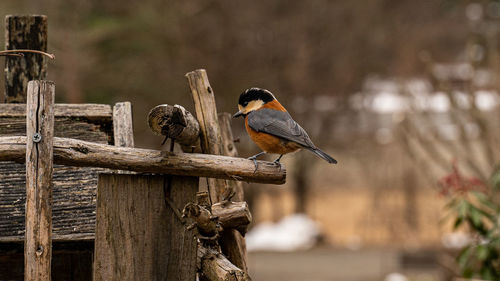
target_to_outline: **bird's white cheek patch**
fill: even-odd
[[[261,100],[255,100],[250,102],[249,102],[247,106],[244,109],[244,113],[246,114],[252,111],[260,109],[264,104],[265,103]]]

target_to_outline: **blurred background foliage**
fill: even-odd
[[[324,244],[339,250],[343,258],[334,258],[336,280],[408,280],[388,279],[391,271],[401,271],[415,280],[447,280],[460,274],[494,280],[498,264],[498,222],[498,196],[492,196],[490,180],[500,155],[499,101],[500,43],[500,2],[488,0],[471,1],[459,0],[394,1],[384,0],[344,1],[321,0],[307,1],[272,0],[262,1],[222,0],[124,0],[120,1],[38,0],[2,0],[0,10],[6,14],[44,14],[49,16],[49,51],[57,56],[49,65],[49,79],[56,81],[58,102],[79,103],[83,102],[110,103],[127,100],[133,103],[136,146],[159,149],[162,139],[151,134],[146,124],[147,111],[159,103],[180,104],[194,112],[184,73],[200,68],[206,68],[216,96],[218,111],[235,112],[238,95],[247,88],[255,86],[270,89],[310,134],[315,143],[340,161],[334,168],[304,152],[284,157],[289,174],[285,188],[253,185],[246,188],[247,201],[251,204],[255,222],[277,221],[293,213],[305,213],[320,225]],[[485,190],[442,195],[443,180],[459,174],[463,180],[474,178]],[[259,151],[248,139],[240,120],[233,122],[234,135],[239,139],[238,150],[243,157]],[[255,280],[276,280],[269,268],[266,274],[266,256],[258,255],[251,265]],[[364,277],[351,275],[359,272],[340,265],[351,252],[372,247],[384,250],[379,252],[361,251],[355,263],[367,273]],[[306,280],[291,269],[301,267],[292,263],[288,280]],[[466,243],[452,235],[454,225],[463,233]],[[451,211],[452,222],[442,223],[446,210]],[[288,261],[285,256],[270,256],[271,262]],[[317,264],[317,256],[314,252],[308,267]],[[319,254],[324,261],[329,260],[321,250]],[[323,274],[331,279],[332,271]]]

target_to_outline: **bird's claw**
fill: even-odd
[[[274,164],[279,166],[279,171],[281,171],[281,164],[279,160],[280,159],[275,159],[277,160],[273,161]]]
[[[252,173],[255,173],[257,171],[258,167],[257,159],[256,159],[257,157],[255,156],[253,156],[246,159],[251,160],[253,160],[255,168],[254,172]]]

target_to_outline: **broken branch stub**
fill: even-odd
[[[224,230],[235,229],[239,231],[243,236],[246,234],[248,226],[252,220],[252,217],[250,211],[246,202],[220,202],[212,205],[212,215],[217,217]]]
[[[199,270],[201,274],[201,280],[218,281],[251,281],[251,279],[246,272],[237,267],[228,260],[220,253],[212,249],[206,248],[200,245],[198,247],[198,264]]]
[[[167,137],[168,138],[175,139],[175,141],[183,146],[196,146],[199,141],[199,137],[200,127],[198,122],[192,114],[183,107],[179,105],[173,105],[163,104],[155,107],[148,113],[148,123],[150,128],[155,134]]]

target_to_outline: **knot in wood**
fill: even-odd
[[[37,249],[36,251],[36,255],[39,257],[43,254],[44,248],[43,250],[43,246],[40,245]]]
[[[89,149],[87,147],[80,145],[78,145],[74,147],[71,148],[76,151],[84,154],[88,154],[89,153]]]

